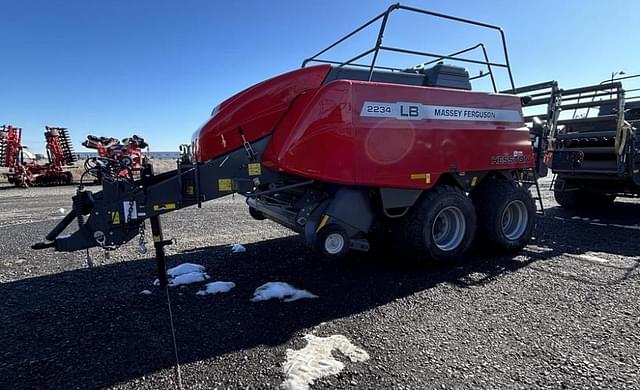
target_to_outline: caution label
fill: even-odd
[[[121,223],[121,219],[119,211],[116,210],[111,212],[111,220],[112,224],[116,225]]]
[[[252,163],[248,164],[248,175],[251,176],[257,176],[261,175],[261,168],[260,163]]]
[[[172,210],[176,208],[176,204],[174,203],[167,203],[165,204],[161,204],[153,205],[154,212],[155,211]]]
[[[218,179],[218,190],[222,192],[225,191],[232,191],[232,180],[230,179],[224,178],[226,179]]]
[[[425,105],[420,103],[410,102],[393,102],[395,103],[381,102],[365,101],[362,108],[360,116],[365,117],[392,118],[402,120],[426,120],[424,119],[439,120],[476,121],[499,122],[511,122],[518,123],[523,122],[522,112],[515,110],[510,110],[468,107]]]

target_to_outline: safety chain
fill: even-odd
[[[134,201],[132,200],[130,200],[128,201],[129,205],[127,218],[125,222],[129,222],[132,220],[133,206]]]
[[[143,221],[140,226],[139,229],[138,251],[141,254],[146,254],[147,252],[145,237],[145,222]]]
[[[249,161],[255,161],[257,156],[257,154],[253,149],[251,145],[247,140],[242,129],[242,128],[237,129],[239,130],[240,135],[243,142],[243,146],[248,157]]]

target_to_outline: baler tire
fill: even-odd
[[[400,227],[397,231],[395,243],[398,250],[404,252],[411,258],[425,262],[433,262],[443,264],[453,264],[470,248],[474,238],[476,227],[476,217],[473,204],[467,195],[460,188],[450,185],[440,185],[425,192],[421,198],[408,213]],[[434,230],[436,222],[441,222],[440,218],[444,216],[443,212],[450,213],[452,217],[460,222],[464,222],[462,235],[457,238],[453,238],[454,242],[460,240],[450,249],[446,249],[446,245],[437,243],[437,235]]]
[[[315,242],[315,247],[316,251],[326,258],[337,259],[345,257],[349,251],[350,247],[350,238],[346,230],[339,225],[335,224],[331,224],[322,228],[317,234]],[[341,242],[341,246],[337,245]],[[331,243],[326,241],[331,240]],[[336,245],[330,246],[335,243]]]
[[[536,208],[530,192],[526,187],[518,185],[513,181],[497,178],[489,178],[476,189],[472,195],[476,209],[478,221],[477,243],[502,253],[511,253],[519,251],[527,245],[530,241],[535,224],[536,214]]]

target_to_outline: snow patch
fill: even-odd
[[[149,290],[145,289],[146,290],[142,290],[139,294],[147,295],[151,295],[153,293]]]
[[[183,274],[179,275],[169,280],[169,286],[173,287],[195,283],[204,281],[210,278],[206,273],[202,272],[190,272]]]
[[[305,347],[299,350],[286,349],[286,361],[283,368],[286,379],[281,385],[281,389],[292,390],[307,390],[318,379],[326,376],[339,374],[345,367],[343,363],[334,358],[332,353],[335,349],[339,351],[353,362],[363,362],[370,358],[369,354],[364,350],[355,346],[343,335],[334,335],[327,337],[320,337],[309,334],[304,336],[307,343]]]
[[[194,272],[201,272],[201,273],[205,272],[205,267],[201,265],[190,263],[184,263],[170,269],[166,271],[169,276],[174,278],[181,275]]]
[[[201,265],[189,263],[184,263],[167,270],[167,274],[169,278],[168,283],[170,287],[173,287],[190,284],[204,281],[209,279],[209,275],[205,273],[205,267]],[[160,285],[159,279],[154,279],[153,285],[157,286]]]
[[[319,298],[315,295],[306,290],[297,289],[287,283],[281,282],[268,282],[257,288],[254,293],[254,297],[250,300],[254,302],[265,301],[274,298],[280,299],[286,302],[290,302],[301,299],[308,298]]]
[[[234,244],[231,249],[232,251],[232,253],[241,253],[246,252],[246,248],[243,245],[239,244]]]
[[[196,293],[196,295],[211,295],[221,293],[225,293],[229,291],[236,286],[235,283],[231,282],[216,281],[216,282],[207,283],[204,290],[201,290]]]

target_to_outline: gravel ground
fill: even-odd
[[[343,335],[371,356],[368,361],[355,363],[335,355],[347,365],[339,375],[317,380],[312,389],[357,388],[425,389],[434,388],[640,388],[640,283],[640,201],[624,201],[601,213],[572,214],[557,207],[545,189],[547,216],[539,221],[533,243],[517,256],[499,257],[473,253],[455,268],[423,267],[393,258],[358,255],[337,263],[321,260],[305,249],[300,239],[276,224],[251,220],[242,199],[230,197],[170,214],[164,218],[165,236],[177,238],[177,244],[168,248],[170,266],[189,261],[204,265],[213,280],[235,281],[237,287],[224,295],[195,296],[202,284],[170,289],[184,388],[276,388],[285,380],[282,371],[286,349],[304,347],[303,335]],[[85,254],[29,250],[62,216],[60,208],[69,208],[73,187],[0,190],[0,324],[0,388],[111,388],[172,388],[175,384],[174,359],[165,292],[151,283],[156,277],[154,260],[138,254],[132,243],[106,258],[97,249],[91,253],[99,267],[86,269]],[[255,288],[269,281],[283,281],[317,294],[320,298],[293,302],[249,302]],[[248,252],[232,255],[228,244],[243,243]],[[144,288],[152,291],[151,295],[139,294]]]

